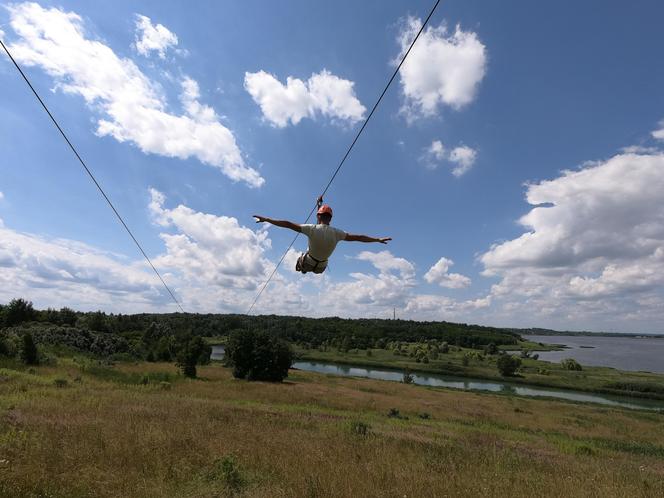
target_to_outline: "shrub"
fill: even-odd
[[[233,367],[233,377],[250,380],[271,381],[281,382],[288,375],[288,371],[293,361],[293,353],[289,345],[284,341],[264,331],[250,330],[237,330],[230,334],[225,350],[225,360],[227,366]]]
[[[440,353],[446,354],[449,353],[449,346],[447,342],[443,342],[441,345],[440,349]]]
[[[426,412],[423,412],[418,414],[418,417],[422,419],[427,420],[431,419],[431,415],[430,414]]]
[[[486,353],[490,355],[494,355],[498,353],[498,349],[495,343],[492,342],[487,345],[485,349]]]
[[[21,358],[24,363],[28,365],[36,365],[39,363],[38,356],[38,351],[31,334],[26,332],[23,337],[23,346],[21,352]]]
[[[68,386],[68,381],[65,379],[60,378],[56,378],[54,381],[54,385],[59,388],[63,388]]]
[[[360,421],[351,421],[349,425],[349,430],[351,434],[364,437],[370,434],[370,427],[367,423]]]
[[[521,365],[521,361],[519,358],[506,354],[499,357],[496,363],[498,370],[502,376],[513,376],[518,369]]]
[[[561,361],[561,365],[564,369],[574,371],[580,371],[582,370],[582,366],[575,360],[571,358],[568,358]]]
[[[225,487],[234,492],[240,491],[246,484],[246,480],[243,475],[235,458],[233,455],[228,455],[223,458],[215,460],[211,470],[208,474],[208,479],[216,481],[221,481]]]
[[[462,360],[462,364],[463,366],[467,366],[469,365],[470,357],[467,353],[463,355]]]
[[[412,374],[411,374],[409,370],[407,370],[403,373],[402,382],[405,384],[412,384],[414,383],[414,379]]]

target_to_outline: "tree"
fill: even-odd
[[[499,371],[502,376],[513,376],[518,369],[521,365],[521,359],[507,354],[503,354],[498,357],[496,364]]]
[[[192,378],[196,378],[197,374],[196,365],[200,363],[201,357],[207,355],[208,359],[211,352],[211,347],[206,343],[202,337],[189,334],[185,334],[177,340],[176,364],[181,370],[184,376]]]
[[[288,371],[293,361],[293,353],[288,344],[284,341],[267,332],[254,330],[238,330],[231,333],[225,349],[225,355],[226,365],[232,367],[234,377],[252,380],[273,381],[280,382],[288,375]]]
[[[67,307],[62,307],[59,312],[59,320],[61,324],[65,325],[74,326],[77,320],[77,316],[75,311]]]
[[[21,298],[18,299],[13,299],[7,306],[4,311],[5,318],[4,316],[5,325],[9,327],[21,324],[21,323],[35,319],[35,311],[32,303]]]
[[[24,363],[28,365],[38,365],[38,351],[31,334],[27,332],[23,337],[23,346],[21,352],[21,358]]]

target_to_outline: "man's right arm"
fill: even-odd
[[[285,220],[276,220],[258,215],[253,215],[256,219],[256,223],[266,222],[282,228],[287,228],[297,232],[302,232],[301,225]]]

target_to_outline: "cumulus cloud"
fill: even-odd
[[[263,281],[271,264],[264,256],[264,252],[271,246],[265,230],[254,231],[239,224],[236,218],[197,212],[182,204],[170,210],[164,206],[165,196],[160,192],[151,188],[150,192],[151,198],[149,208],[154,220],[159,226],[176,228],[176,234],[163,233],[159,234],[166,246],[166,253],[155,258],[155,263],[161,267],[179,271],[188,279],[215,285],[253,290]]]
[[[0,200],[3,200],[4,199],[4,195],[2,191],[0,191]]]
[[[485,75],[487,59],[485,47],[474,32],[463,30],[457,25],[453,33],[449,33],[445,24],[435,28],[427,28],[420,36],[400,70],[401,87],[405,100],[402,110],[409,120],[419,117],[429,117],[437,115],[442,106],[459,109],[468,104],[474,99],[479,84]],[[421,20],[412,17],[407,19],[398,37],[398,42],[401,48],[400,60],[421,27]]]
[[[424,279],[429,283],[435,283],[445,288],[456,289],[468,287],[471,283],[471,279],[469,277],[456,273],[449,273],[449,269],[454,263],[453,261],[444,257],[441,257],[436,264],[432,266],[424,276]]]
[[[124,309],[131,309],[135,311],[152,310],[160,306],[166,307],[170,298],[159,282],[139,261],[127,264],[116,256],[79,242],[65,239],[49,239],[30,234],[22,233],[6,228],[0,221],[0,300],[5,302],[17,296],[31,296],[45,305],[61,307],[75,303],[80,307],[88,309],[104,308],[113,302],[121,303]],[[167,283],[172,284],[171,279],[166,275]]]
[[[306,81],[289,76],[284,86],[274,75],[261,70],[255,73],[245,73],[244,86],[253,99],[260,107],[265,119],[275,127],[285,127],[290,123],[296,125],[305,117],[315,119],[319,114],[334,121],[341,121],[352,124],[362,119],[366,109],[356,97],[353,88],[354,82],[339,77],[324,69],[319,73],[314,74]]]
[[[167,48],[177,46],[178,42],[177,36],[161,24],[153,25],[150,18],[142,15],[136,15],[136,32],[135,47],[138,53],[144,56],[149,56],[151,52],[156,52],[161,59],[165,59]]]
[[[477,156],[477,151],[465,145],[458,146],[451,150],[449,153],[440,140],[433,140],[431,144],[425,148],[420,157],[420,161],[429,169],[436,169],[442,162],[446,160],[454,164],[452,174],[458,178],[470,170],[474,164]]]
[[[652,132],[652,136],[656,139],[664,141],[664,120],[659,122],[660,129],[656,130]]]
[[[82,96],[89,107],[103,116],[98,120],[97,135],[110,136],[119,141],[132,143],[144,152],[182,159],[193,157],[204,163],[218,168],[233,181],[242,181],[252,187],[259,187],[265,182],[257,171],[246,165],[232,132],[222,124],[213,109],[199,102],[200,97],[197,82],[187,77],[182,82],[182,101],[186,111],[181,116],[167,112],[167,103],[158,85],[145,76],[131,60],[119,57],[105,43],[87,38],[81,16],[55,8],[46,9],[32,2],[8,6],[12,27],[19,39],[9,47],[17,60],[24,65],[40,67],[55,79],[57,88],[66,93]]]
[[[368,262],[380,272],[376,274],[356,272],[350,275],[353,280],[348,282],[330,283],[325,289],[324,294],[327,302],[331,304],[342,316],[365,316],[370,309],[389,307],[395,306],[404,307],[415,285],[415,269],[413,264],[406,259],[394,256],[389,250],[377,252],[362,251],[355,259]]]
[[[664,274],[661,270],[664,252],[664,160],[664,153],[649,154],[621,153],[603,162],[596,162],[578,171],[565,171],[560,177],[527,186],[527,201],[535,207],[519,221],[528,230],[517,238],[495,245],[479,258],[485,267],[484,275],[500,277],[500,281],[492,288],[491,295],[509,303],[513,311],[522,312],[524,307],[542,314],[558,315],[559,319],[580,319],[594,317],[615,324],[628,314],[645,316],[653,310],[656,302],[664,310]]]
[[[457,165],[455,166],[452,172],[453,176],[459,177],[468,172],[475,162],[477,154],[475,150],[467,146],[459,146],[452,150],[450,154],[449,160]]]
[[[433,140],[429,146],[425,148],[420,158],[420,161],[423,162],[426,167],[430,169],[436,169],[441,161],[445,160],[446,154],[446,149],[440,140]]]

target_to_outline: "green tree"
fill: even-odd
[[[21,351],[21,358],[24,363],[28,365],[37,365],[39,361],[38,360],[38,351],[35,343],[31,334],[27,332],[23,337],[23,343]]]
[[[75,326],[77,319],[77,315],[75,311],[67,307],[62,307],[59,312],[59,322],[64,325]]]
[[[32,303],[21,298],[17,299],[13,299],[7,306],[4,311],[4,319],[5,325],[9,327],[21,324],[21,323],[35,319],[35,311]]]
[[[197,374],[196,365],[200,363],[201,357],[207,355],[208,357],[211,353],[211,347],[206,343],[202,337],[189,334],[185,334],[177,340],[176,364],[181,370],[184,376],[192,378],[196,378]]]
[[[236,331],[231,334],[225,349],[225,355],[226,365],[232,367],[234,377],[252,380],[273,381],[280,382],[286,377],[293,360],[293,353],[288,344],[268,332],[253,330]]]
[[[521,359],[517,357],[505,354],[498,356],[496,363],[498,370],[502,376],[513,376],[521,365]]]

